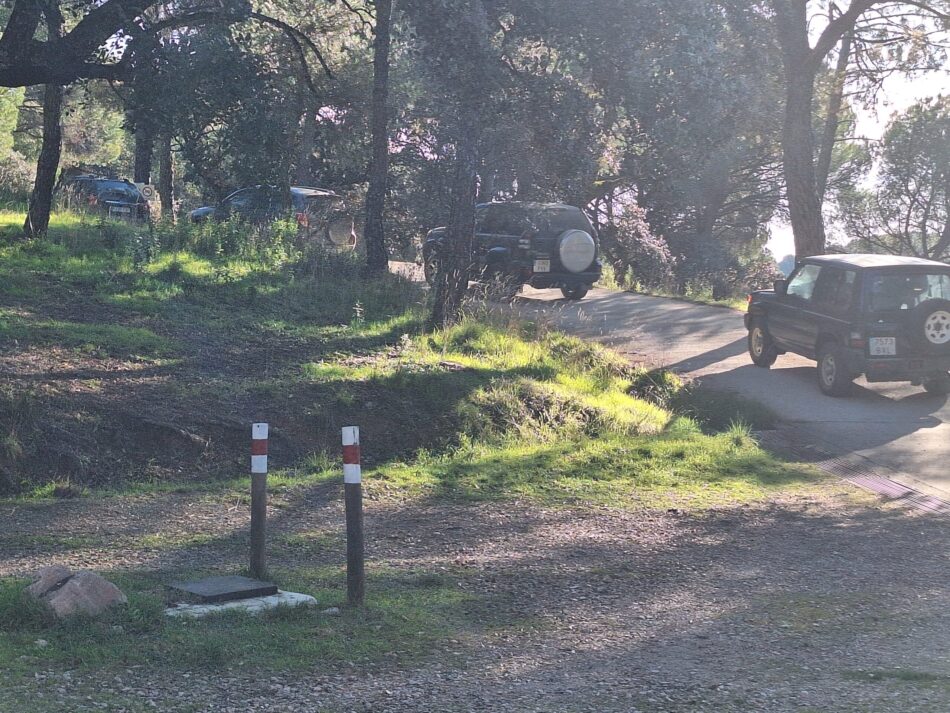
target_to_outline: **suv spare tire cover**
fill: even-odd
[[[912,340],[931,354],[950,354],[950,300],[942,299],[934,299],[923,302],[914,309],[910,316],[910,324]]]
[[[583,230],[573,229],[563,232],[559,239],[559,257],[564,268],[573,273],[580,273],[590,267],[596,256],[596,245],[592,236]]]

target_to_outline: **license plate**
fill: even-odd
[[[533,271],[536,273],[545,273],[550,272],[550,259],[539,259],[534,261],[534,266]]]
[[[110,212],[115,213],[127,214],[131,213],[131,208],[129,207],[114,206],[110,208]]]
[[[896,356],[896,337],[872,337],[869,342],[870,356]]]

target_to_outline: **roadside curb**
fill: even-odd
[[[856,486],[874,493],[889,501],[898,501],[912,510],[950,516],[950,495],[929,487],[907,474],[881,470],[870,460],[856,453],[836,455],[813,443],[802,445],[815,439],[804,434],[792,425],[781,425],[776,430],[763,431],[756,434],[762,447],[779,454],[793,457],[797,460],[808,463],[828,473],[836,476]]]

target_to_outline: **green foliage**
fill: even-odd
[[[950,96],[941,96],[921,101],[893,118],[886,130],[880,153],[877,183],[872,189],[863,188],[853,180],[850,190],[842,191],[839,201],[841,216],[848,236],[854,239],[854,250],[908,255],[944,261],[950,258],[950,212],[950,138]]]
[[[13,148],[14,143],[13,132],[16,127],[19,107],[22,102],[24,93],[23,89],[0,88],[0,161],[6,160]]]

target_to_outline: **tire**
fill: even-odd
[[[840,348],[833,343],[825,343],[819,347],[817,355],[818,359],[817,372],[819,387],[824,394],[834,397],[846,396],[850,393],[855,376],[847,371],[843,354]]]
[[[753,363],[757,366],[763,368],[768,368],[773,365],[777,358],[778,352],[764,324],[761,320],[753,320],[750,326],[747,343],[750,357]]]
[[[909,316],[910,336],[919,346],[929,354],[940,355],[950,354],[950,300],[940,299],[924,301],[914,309]]]
[[[562,287],[561,290],[563,297],[572,301],[579,301],[587,294],[590,288],[587,286],[580,285],[582,286],[568,287]]]
[[[929,393],[936,395],[944,396],[950,394],[950,373],[942,375],[938,375],[924,380],[923,385],[924,389]]]

